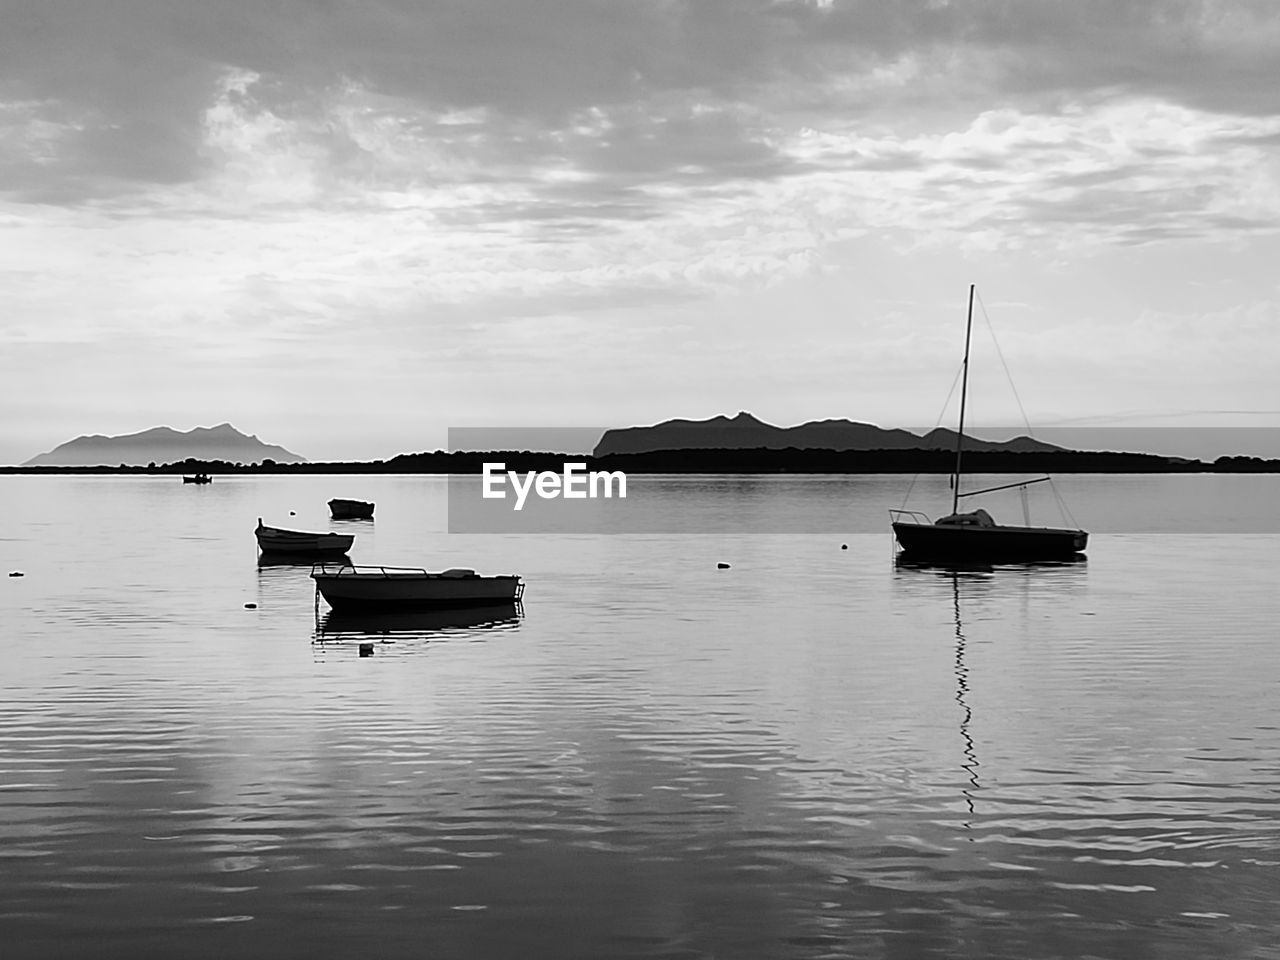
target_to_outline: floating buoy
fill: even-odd
[[[252,602],[248,602],[244,604],[244,609],[257,609],[257,604]]]
[[[23,577],[24,573],[20,571],[13,571],[8,574],[9,577]]]
[[[841,546],[841,550],[847,550],[848,548],[847,544],[842,544]]]
[[[359,643],[359,657],[367,657],[373,655],[374,651],[374,645],[371,643]]]
[[[294,516],[296,515],[296,511],[292,511],[292,510],[289,512],[290,516]]]
[[[730,569],[730,564],[724,562],[720,562],[716,565],[718,569]]]

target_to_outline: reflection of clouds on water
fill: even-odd
[[[141,953],[170,930],[193,960],[234,955],[249,927],[261,954],[356,952],[377,941],[389,956],[461,956],[911,956],[1254,955],[1274,936],[1274,695],[1280,652],[1273,642],[1280,541],[1266,537],[1105,537],[1087,564],[954,570],[889,565],[887,530],[872,537],[440,537],[431,478],[372,478],[388,513],[367,558],[519,571],[537,588],[529,618],[484,625],[337,620],[315,596],[308,563],[254,564],[252,518],[329,497],[332,477],[283,476],[213,484],[243,498],[175,497],[172,509],[155,502],[172,485],[114,478],[27,478],[43,499],[12,504],[26,578],[1,581],[18,609],[0,706],[0,766],[7,771],[0,900],[18,904],[5,929],[31,955],[66,955],[68,939]],[[311,644],[318,615],[350,640]]]
[[[523,604],[509,603],[410,611],[384,612],[341,612],[331,609],[319,616],[313,637],[317,643],[354,642],[378,642],[439,639],[460,632],[482,632],[516,628],[523,613]]]
[[[314,558],[300,558],[287,555],[265,555],[259,554],[257,563],[258,601],[260,605],[285,606],[292,607],[301,602],[314,606],[315,585],[310,576]],[[349,558],[345,556],[329,562],[350,563]]]

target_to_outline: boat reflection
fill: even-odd
[[[437,639],[462,631],[509,629],[517,626],[523,614],[522,603],[508,603],[463,607],[452,607],[427,610],[386,612],[337,611],[330,609],[317,620],[314,641],[323,643],[332,642],[418,640]]]
[[[963,743],[962,750],[965,759],[960,765],[968,777],[968,787],[962,786],[961,791],[966,803],[969,818],[964,825],[967,830],[971,829],[975,810],[975,794],[981,787],[978,776],[979,763],[974,740],[970,731],[973,714],[968,698],[970,693],[969,670],[965,660],[967,641],[962,621],[960,599],[960,576],[958,571],[952,571],[954,629],[955,639],[954,669],[957,686],[955,699],[961,710],[960,732]]]
[[[317,559],[315,554],[296,554],[271,552],[272,553],[260,553],[257,560],[257,564],[259,568],[288,566],[289,567],[306,567],[308,572]],[[348,554],[334,557],[325,557],[326,562],[340,564],[348,564],[352,562]]]
[[[994,563],[975,561],[962,561],[913,559],[899,553],[894,560],[896,570],[931,572],[946,577],[980,574],[992,574],[1001,570],[1020,571],[1029,572],[1042,569],[1071,568],[1084,568],[1087,564],[1087,555],[1080,553],[1071,557],[1052,560]]]

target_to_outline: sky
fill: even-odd
[[[449,426],[625,426],[746,411],[783,426],[832,416],[903,427],[937,424],[961,357],[968,284],[978,285],[969,420],[1033,424],[1277,426],[1280,412],[1280,5],[1264,0],[313,0],[0,0],[0,463],[17,463],[77,435],[231,424],[313,459],[369,459],[444,446]]]

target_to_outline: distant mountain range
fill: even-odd
[[[744,411],[731,418],[722,416],[700,421],[676,419],[645,427],[634,427],[606,430],[594,449],[593,456],[701,449],[820,449],[836,451],[955,449],[957,432],[938,428],[919,435],[900,429],[884,429],[871,424],[845,420],[821,420],[786,428],[770,425]],[[968,451],[1047,453],[1065,449],[1023,436],[1001,442],[985,441],[966,436],[963,448]]]
[[[256,436],[243,434],[227,423],[212,427],[198,427],[182,433],[164,425],[130,435],[112,436],[95,435],[78,437],[26,461],[24,466],[54,466],[139,465],[173,463],[189,459],[246,463],[259,463],[267,459],[280,463],[306,463],[305,458],[280,446],[263,443]]]

